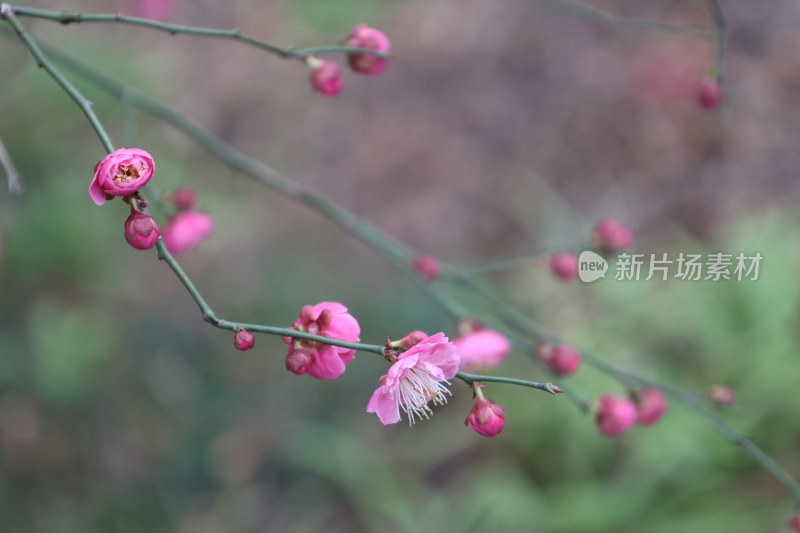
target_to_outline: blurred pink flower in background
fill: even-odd
[[[685,105],[694,103],[697,89],[697,80],[701,78],[707,65],[704,59],[698,56],[695,49],[682,43],[678,44],[670,44],[644,50],[635,58],[631,72],[631,83],[634,94],[644,100],[656,103],[672,105]]]
[[[460,336],[453,340],[460,358],[460,370],[471,370],[497,366],[505,360],[512,348],[511,341],[504,335],[498,331],[489,328],[475,330]]]
[[[381,377],[379,386],[372,395],[366,409],[368,413],[375,413],[383,424],[393,424],[401,420],[400,409],[405,410],[410,426],[418,419],[429,418],[432,413],[429,402],[440,405],[447,403],[447,396],[451,394],[445,383],[456,375],[459,365],[459,358],[455,345],[441,332],[423,340],[398,356],[386,375]]]
[[[599,403],[596,418],[596,422],[599,429],[605,436],[614,437],[624,434],[637,422],[638,414],[636,406],[630,399],[606,394],[601,397]]]
[[[426,254],[418,254],[412,261],[412,266],[418,274],[428,281],[433,281],[438,278],[441,267],[440,262],[433,256]]]
[[[633,237],[632,232],[628,226],[619,220],[608,218],[601,220],[596,224],[592,238],[596,244],[608,252],[613,252],[628,248],[633,244]]]
[[[174,13],[177,4],[177,0],[137,0],[133,8],[133,12],[134,16],[144,18],[156,20],[164,20]]]
[[[211,215],[203,212],[195,211],[184,211],[176,214],[170,217],[162,232],[162,238],[168,250],[174,255],[180,255],[195,247],[210,236],[213,232],[214,228],[214,221]]]
[[[642,425],[652,425],[659,421],[667,411],[668,405],[667,400],[664,394],[660,389],[652,387],[647,387],[637,392],[634,398],[638,409],[638,423]]]
[[[374,50],[379,52],[388,53],[391,48],[391,43],[387,36],[381,31],[370,27],[364,24],[360,24],[354,27],[347,39],[346,44],[355,47]],[[388,65],[388,58],[384,58],[369,54],[359,53],[352,53],[348,55],[348,61],[350,66],[354,71],[365,74],[374,75],[378,75],[385,71]]]
[[[336,96],[341,92],[343,85],[343,79],[339,65],[332,61],[309,57],[306,62],[311,69],[310,77],[313,89],[327,96]]]
[[[538,347],[538,353],[541,359],[557,374],[566,376],[577,372],[581,364],[581,356],[579,350],[574,346],[567,344],[561,344],[555,345],[543,344]]]
[[[346,367],[354,358],[355,350],[302,339],[284,337],[284,342],[290,345],[286,360],[286,368],[293,373],[299,375],[306,373],[317,379],[335,379],[345,372]],[[293,325],[294,330],[349,342],[359,342],[360,327],[356,319],[350,314],[345,306],[337,302],[322,302],[313,306],[304,306],[298,318]]]
[[[556,277],[563,281],[570,281],[578,275],[578,258],[574,253],[562,252],[554,254],[550,258],[549,265],[551,270]]]

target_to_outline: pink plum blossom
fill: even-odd
[[[289,345],[286,361],[286,368],[296,375],[307,374],[318,379],[335,379],[345,372],[346,367],[354,358],[355,350],[297,338],[284,337],[284,341]],[[293,325],[294,330],[348,342],[359,342],[360,327],[356,319],[350,314],[345,306],[337,302],[322,302],[313,306],[304,306],[298,318]]]
[[[155,166],[152,156],[146,151],[135,148],[120,148],[109,154],[95,166],[95,172],[89,190],[90,197],[96,205],[102,205],[109,199],[115,196],[128,196],[134,194],[146,184],[152,177],[155,171]]]
[[[579,369],[581,362],[581,356],[579,350],[574,346],[567,344],[559,344],[555,346],[544,344],[538,347],[539,357],[557,374],[566,376],[575,373]]]
[[[196,197],[194,191],[190,188],[184,186],[173,191],[170,197],[170,200],[177,209],[183,211],[192,210],[196,204]]]
[[[343,79],[339,65],[332,61],[309,57],[307,63],[311,69],[310,79],[314,90],[328,96],[336,96],[341,92],[343,85]]]
[[[440,271],[440,262],[433,256],[425,254],[419,254],[412,260],[412,265],[418,274],[428,281],[433,281],[438,278]]]
[[[630,399],[606,394],[601,397],[599,403],[596,416],[596,422],[600,432],[609,437],[615,437],[623,434],[629,430],[637,421],[638,415],[636,406]]]
[[[794,517],[787,523],[788,528],[795,533],[800,533],[800,511],[798,511]]]
[[[618,220],[612,219],[602,219],[596,225],[594,231],[594,239],[597,244],[605,250],[611,252],[616,251],[630,247],[633,241],[632,233],[628,226]]]
[[[418,419],[429,418],[432,414],[429,402],[439,405],[447,404],[447,396],[451,394],[445,384],[457,374],[459,365],[459,357],[455,346],[441,331],[423,340],[398,356],[386,375],[379,380],[380,385],[373,394],[367,406],[367,412],[376,414],[384,425],[397,423],[401,419],[400,410],[405,411],[410,426]]]
[[[391,48],[391,43],[387,36],[379,30],[369,27],[364,24],[360,24],[354,27],[347,39],[346,44],[354,47],[373,50],[384,53],[388,53]],[[363,53],[350,53],[348,56],[348,63],[353,70],[360,73],[372,75],[377,75],[382,73],[387,69],[389,59],[375,55]]]
[[[235,333],[234,343],[235,348],[241,351],[245,351],[250,349],[254,347],[255,343],[255,337],[251,333],[247,331],[243,328],[238,328]]]
[[[162,233],[163,240],[168,250],[174,255],[180,255],[193,248],[210,236],[213,232],[214,228],[214,221],[211,215],[203,212],[195,211],[180,212],[170,217]]]
[[[667,411],[668,405],[667,400],[664,394],[660,389],[652,387],[646,387],[637,392],[634,398],[638,411],[638,423],[642,425],[652,425],[659,421]]]
[[[714,109],[719,106],[723,99],[723,91],[716,78],[707,78],[703,80],[698,89],[697,96],[698,104],[705,109]]]
[[[511,340],[497,330],[488,329],[476,329],[453,340],[461,362],[460,368],[468,370],[497,366],[505,360],[512,348]]]
[[[729,406],[736,402],[736,397],[734,391],[729,387],[721,385],[715,385],[709,390],[708,395],[709,399],[720,406]]]
[[[563,252],[561,253],[556,253],[550,257],[549,265],[551,270],[556,277],[563,281],[572,281],[578,274],[578,257],[572,253]]]
[[[500,405],[493,401],[479,396],[465,421],[465,425],[469,425],[479,434],[486,437],[493,437],[499,434],[503,430],[505,422],[505,414],[504,409]]]
[[[147,250],[152,248],[156,244],[159,234],[159,228],[155,221],[148,215],[132,207],[131,213],[124,223],[124,234],[127,242],[134,248],[140,250]]]

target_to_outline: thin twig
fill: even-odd
[[[582,19],[611,26],[616,29],[632,31],[649,32],[655,31],[676,34],[687,34],[713,38],[715,33],[714,28],[704,25],[689,24],[685,25],[668,23],[660,21],[640,18],[618,16],[579,0],[540,0],[538,1],[552,5]]]
[[[233,40],[276,55],[283,58],[293,58],[302,60],[311,55],[318,55],[334,53],[360,53],[388,57],[387,54],[374,50],[348,46],[329,46],[309,48],[283,47],[270,44],[244,35],[237,29],[222,29],[172,24],[150,19],[129,16],[118,13],[71,13],[20,6],[10,5],[8,9],[17,15],[54,21],[65,25],[77,23],[115,23],[143,27],[168,33],[172,35],[181,34]]]
[[[24,190],[21,181],[20,176],[1,138],[0,139],[0,164],[5,172],[8,183],[8,188],[11,193],[20,193]]]
[[[173,124],[232,167],[261,181],[297,200],[318,210],[385,257],[424,289],[428,296],[456,317],[464,316],[462,307],[436,285],[424,283],[407,264],[412,249],[385,235],[376,228],[342,208],[304,190],[269,167],[237,151],[181,114],[132,92],[131,102]],[[783,484],[796,500],[800,502],[800,484],[775,461],[752,442],[704,408],[698,399],[688,393],[660,385],[617,368],[590,354],[583,354],[587,362],[599,370],[616,377],[627,384],[637,383],[657,386],[678,399],[712,425],[720,433],[735,444],[758,464],[771,473]],[[112,151],[113,147],[105,131],[93,112],[89,103],[47,60],[39,47],[6,6],[1,5],[0,15],[8,19],[15,31],[37,60],[40,67],[44,68],[80,106],[108,151]],[[160,258],[165,260],[183,283],[209,323],[227,329],[234,329],[241,324],[219,320],[160,239],[157,245]],[[493,297],[490,302],[503,312],[505,319],[537,340],[552,340],[556,338],[528,319],[523,320],[524,315],[503,301]],[[100,75],[71,58],[58,53],[61,61],[108,92],[121,97],[124,88],[112,80]],[[469,383],[504,379],[506,383],[513,383],[506,378],[461,374],[460,378]],[[331,343],[331,339],[323,338],[314,340]],[[373,349],[378,345],[363,345]]]

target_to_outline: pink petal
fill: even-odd
[[[335,316],[331,323],[322,332],[323,335],[331,338],[353,342],[358,342],[360,334],[360,327],[356,319],[348,313],[344,313]]]
[[[106,202],[106,196],[101,187],[97,178],[96,174],[90,185],[89,192],[90,196],[92,200],[96,205],[101,206]]]
[[[419,356],[413,353],[409,354],[410,350],[401,355],[395,363],[390,368],[386,376],[385,386],[390,389],[396,386],[396,384],[402,377],[405,371],[415,366],[419,360]]]
[[[398,404],[386,387],[380,386],[374,392],[365,410],[369,413],[375,413],[384,425],[393,424],[400,421],[400,413]]]
[[[345,372],[345,364],[340,357],[337,351],[332,346],[328,346],[316,353],[313,361],[306,372],[317,379],[335,379]]]

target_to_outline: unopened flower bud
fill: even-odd
[[[667,410],[668,405],[667,400],[664,394],[660,389],[652,387],[646,387],[635,393],[634,400],[638,410],[638,423],[642,425],[652,425],[659,421],[663,416]]]
[[[554,275],[563,281],[571,281],[577,276],[579,267],[578,262],[578,258],[575,254],[563,252],[561,253],[557,253],[550,257],[549,266]]]
[[[798,510],[795,515],[787,524],[788,528],[795,533],[800,533],[800,510]]]
[[[170,199],[177,209],[184,211],[191,210],[196,206],[196,197],[194,191],[187,187],[181,187],[172,192]]]
[[[720,406],[731,406],[736,400],[734,391],[728,387],[720,385],[712,386],[708,393],[709,399]]]
[[[379,30],[367,26],[363,24],[359,24],[353,28],[347,40],[347,44],[354,47],[373,50],[377,52],[388,53],[391,48],[391,43],[387,36]],[[388,64],[388,59],[375,55],[364,53],[350,53],[348,56],[348,63],[353,70],[360,73],[374,75],[380,74],[385,71]]]
[[[124,230],[126,241],[133,247],[139,250],[147,250],[151,248],[156,244],[159,234],[159,228],[155,221],[148,215],[132,208],[132,212],[126,220],[124,226]]]
[[[699,105],[705,109],[716,109],[723,100],[723,93],[718,81],[714,76],[714,78],[708,77],[700,84],[697,95]]]
[[[555,346],[544,344],[538,347],[539,357],[557,374],[566,376],[577,372],[581,364],[581,358],[580,353],[576,347],[568,344],[559,344]]]
[[[245,351],[250,349],[254,347],[255,341],[255,337],[250,333],[242,328],[236,330],[234,341],[234,345],[238,350]]]
[[[503,429],[505,422],[505,414],[504,409],[500,405],[493,401],[479,396],[465,421],[465,425],[469,425],[478,433],[486,437],[492,437],[498,435]]]
[[[432,281],[438,278],[440,271],[440,262],[433,256],[425,254],[420,254],[415,257],[412,262],[413,267],[419,275],[429,281]]]
[[[429,337],[427,333],[419,330],[415,330],[407,334],[399,340],[390,342],[391,347],[405,351]]]
[[[297,348],[290,348],[290,350],[286,357],[285,363],[287,370],[297,375],[301,375],[307,372],[313,361],[313,351],[304,347]]]
[[[323,60],[313,57],[309,57],[306,62],[311,69],[311,80],[312,86],[316,91],[328,96],[336,96],[341,92],[343,84],[343,79],[339,65],[333,61]]]
[[[627,398],[605,394],[600,398],[596,416],[596,423],[600,431],[605,435],[611,437],[615,437],[623,434],[629,430],[635,423],[638,416],[636,406],[632,401]]]
[[[621,250],[630,247],[633,241],[632,233],[628,226],[618,220],[612,219],[603,219],[596,224],[594,231],[593,238],[596,243],[607,252],[612,252]]]

